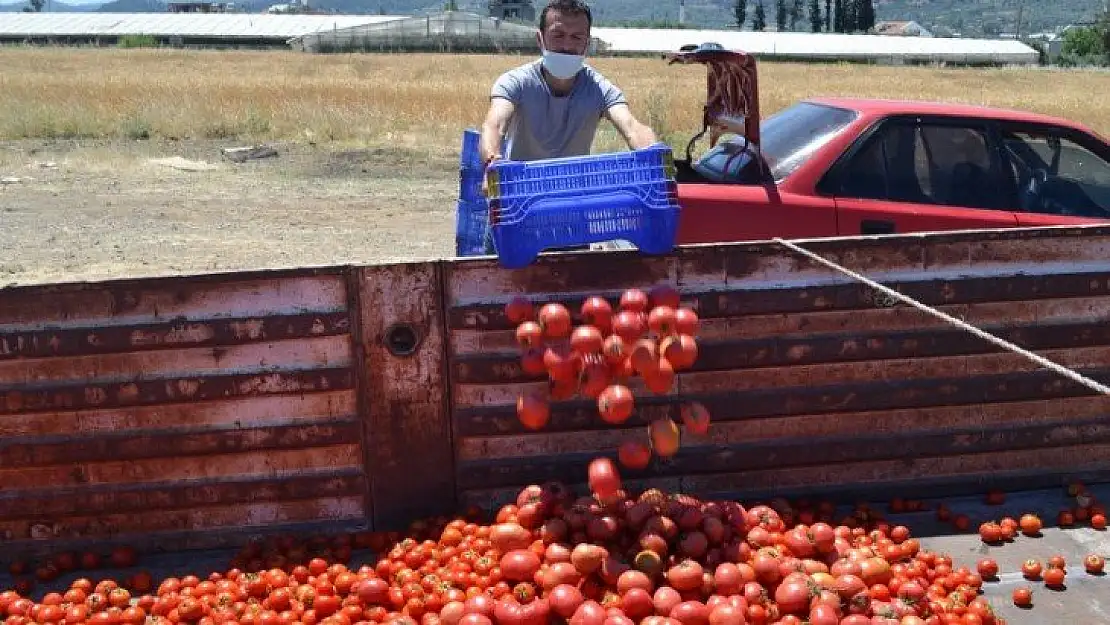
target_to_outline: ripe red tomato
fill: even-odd
[[[676,313],[675,309],[668,306],[656,306],[650,310],[647,320],[649,330],[661,339],[676,333]]]
[[[680,417],[687,431],[694,435],[703,436],[708,434],[710,423],[710,416],[708,411],[702,403],[698,402],[690,402],[680,406]]]
[[[537,315],[537,319],[544,332],[545,337],[554,339],[563,338],[569,335],[571,331],[572,322],[570,314],[566,307],[558,303],[547,303],[542,306]]]
[[[624,290],[619,301],[619,308],[624,311],[629,311],[635,313],[646,313],[649,305],[649,297],[643,290],[634,288]]]
[[[539,430],[546,426],[550,418],[550,409],[548,401],[537,392],[526,392],[519,397],[517,403],[517,414],[520,421],[527,429],[534,430]]]
[[[1019,607],[1028,607],[1032,605],[1032,590],[1026,586],[1015,588],[1012,594],[1013,603]]]
[[[614,312],[611,305],[606,299],[597,296],[593,296],[586,299],[583,303],[580,309],[580,316],[584,324],[592,325],[604,334],[610,331]]]
[[[651,441],[653,452],[662,457],[669,457],[674,455],[678,450],[680,446],[680,431],[677,425],[670,418],[664,417],[652,421],[649,425],[649,437]]]
[[[597,400],[598,410],[602,420],[610,424],[618,425],[625,422],[631,416],[634,406],[634,396],[629,388],[620,384],[615,384],[609,386],[602,391]]]
[[[582,355],[591,355],[601,352],[604,342],[604,338],[600,330],[596,327],[592,325],[580,325],[574,329],[571,335],[570,344],[572,350]]]
[[[677,333],[683,334],[691,336],[696,336],[700,323],[699,317],[696,312],[689,308],[685,307],[681,307],[676,310],[675,319],[675,329]]]
[[[1044,583],[1047,587],[1056,588],[1063,586],[1066,574],[1064,569],[1052,567],[1044,570],[1042,574]]]
[[[588,467],[588,483],[592,492],[600,498],[607,498],[613,496],[621,487],[621,480],[618,472],[612,461],[607,458],[599,457],[591,461]]]
[[[977,570],[983,579],[994,579],[999,571],[999,565],[994,559],[988,558],[980,560],[977,564]]]

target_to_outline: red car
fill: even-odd
[[[850,98],[815,98],[802,101],[760,121],[754,58],[709,45],[672,56],[672,62],[703,63],[710,69],[704,131],[713,130],[713,142],[728,131],[738,135],[715,145],[700,158],[677,159],[678,190],[682,212],[678,236],[679,244],[784,238],[798,238],[1110,222],[1110,142],[1087,127],[1067,120],[1026,112],[954,104]]]

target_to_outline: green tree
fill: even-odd
[[[767,25],[765,11],[763,3],[763,0],[758,0],[754,13],[752,24],[752,29],[756,31],[764,31]]]
[[[1108,64],[1110,61],[1110,7],[1105,11],[1104,11],[1098,20],[1096,28],[1101,31],[1104,51],[1106,55]]]
[[[45,4],[45,0],[29,0],[28,6],[23,9],[23,12],[41,12],[43,9]]]
[[[833,7],[833,31],[839,33],[843,33],[847,31],[847,24],[845,18],[846,17],[844,5],[844,0],[834,0]]]
[[[790,12],[790,30],[797,30],[797,26],[803,17],[805,0],[793,0]]]
[[[1084,65],[1101,64],[1106,61],[1106,49],[1104,39],[1104,33],[1099,30],[1097,26],[1090,27],[1077,27],[1069,30],[1064,34],[1060,55],[1060,62],[1064,65]]]
[[[833,14],[832,3],[833,0],[825,0],[824,27],[825,32],[832,32],[832,18]]]
[[[867,32],[874,28],[876,20],[875,10],[872,0],[859,0],[856,5],[855,17],[856,29],[862,32]]]
[[[742,30],[746,21],[747,13],[747,0],[736,0],[734,6],[734,15],[738,29]]]
[[[820,6],[820,0],[810,0],[809,5],[809,11],[810,31],[813,33],[817,33],[821,32],[823,23]]]
[[[777,31],[781,32],[786,30],[787,25],[788,11],[786,3],[786,0],[776,0],[776,11],[775,18]]]

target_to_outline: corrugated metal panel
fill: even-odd
[[[164,13],[6,13],[0,23],[0,37],[27,36],[75,36],[79,35],[104,36],[142,35],[161,36],[200,36],[238,38],[266,38],[285,39],[320,31],[339,29],[400,19],[405,16],[353,15],[312,15]]]
[[[357,395],[347,275],[337,270],[128,281],[89,285],[43,286],[0,291],[0,534],[9,542],[4,551],[32,549],[46,538],[74,544],[100,539],[126,539],[150,546],[215,545],[235,534],[277,524],[364,523],[369,508]]]
[[[1078,385],[917,310],[885,301],[884,296],[772,243],[688,248],[669,258],[646,259],[633,254],[548,257],[530,268],[508,272],[480,259],[448,267],[445,275],[454,437],[460,502],[487,505],[503,502],[521,486],[555,478],[584,483],[584,461],[597,454],[611,455],[626,437],[643,437],[648,420],[666,414],[676,418],[679,397],[702,400],[715,419],[708,438],[686,437],[681,453],[642,472],[624,471],[627,482],[731,497],[814,492],[852,496],[866,489],[873,498],[907,486],[953,493],[994,485],[1054,483],[1063,475],[1110,471],[1110,397],[1095,397]],[[810,241],[806,246],[838,263],[1103,381],[1110,378],[1110,330],[1110,228],[942,234],[879,239]],[[523,375],[502,305],[519,292],[576,306],[589,294],[617,297],[623,288],[675,284],[703,318],[699,360],[694,370],[678,376],[676,397],[649,396],[637,385],[638,411],[622,429],[601,423],[592,401],[558,403],[544,432],[530,433],[515,418],[515,399],[524,388],[545,388],[544,381]]]
[[[913,37],[819,33],[766,32],[723,30],[606,28],[593,28],[593,35],[607,43],[611,52],[675,52],[683,45],[716,42],[727,48],[759,55],[770,55],[783,57],[853,59],[895,59],[923,61],[1038,63],[1038,52],[1021,41],[959,38]]]

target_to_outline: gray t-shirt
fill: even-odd
[[[506,158],[523,161],[589,154],[599,121],[604,113],[612,106],[627,103],[622,91],[587,64],[578,74],[570,93],[561,97],[552,94],[542,74],[542,60],[535,60],[508,71],[498,78],[492,89],[491,97],[505,98],[514,104],[516,110],[507,130]]]

